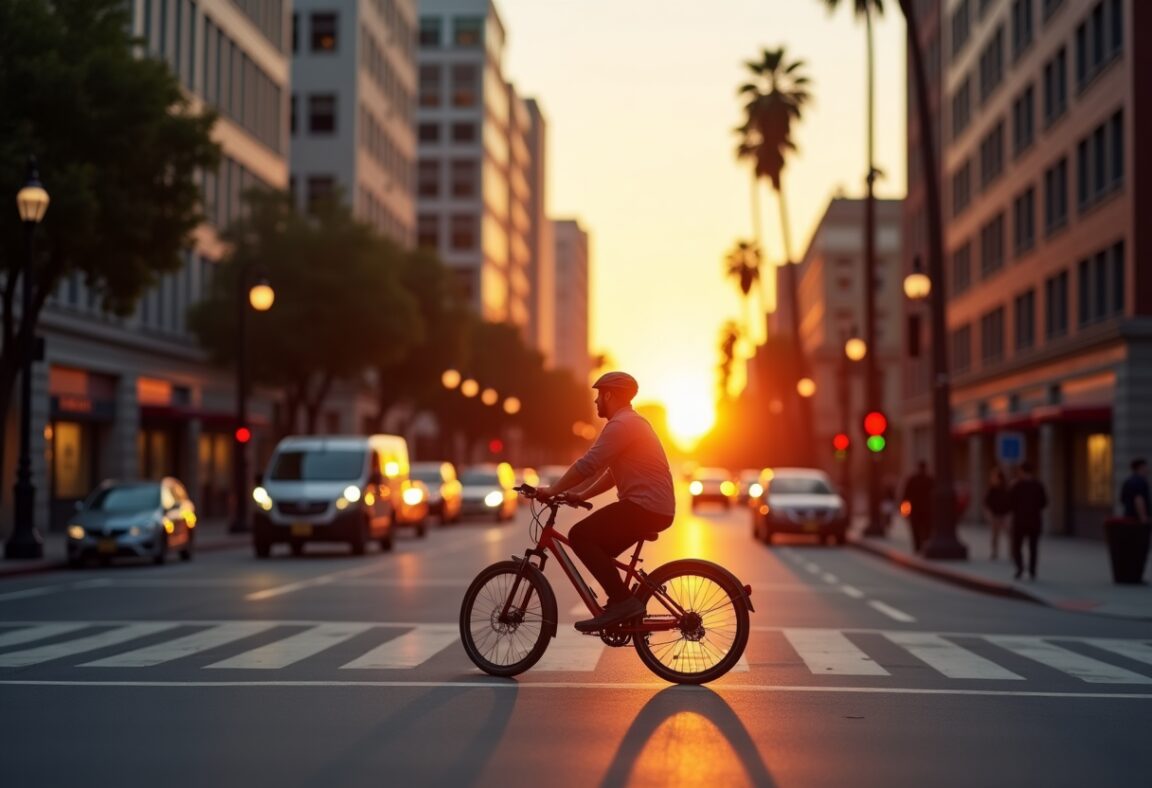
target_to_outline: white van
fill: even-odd
[[[370,540],[378,540],[383,551],[392,549],[393,530],[401,519],[410,520],[422,511],[426,516],[427,502],[414,500],[422,491],[409,480],[409,460],[407,444],[403,437],[388,435],[363,436],[287,436],[277,446],[252,496],[257,506],[253,521],[253,544],[256,557],[267,558],[274,543],[288,543],[294,555],[301,554],[306,541],[346,541],[355,555],[363,554]]]

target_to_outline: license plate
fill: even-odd
[[[301,523],[291,525],[291,535],[294,537],[307,537],[312,535],[313,527],[311,524]]]
[[[105,539],[98,542],[97,549],[100,554],[116,554],[118,547],[117,542],[113,539]]]
[[[806,522],[803,527],[805,532],[815,532],[819,530],[819,523],[815,522]]]

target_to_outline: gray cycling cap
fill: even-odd
[[[624,372],[617,371],[613,371],[604,374],[593,384],[593,388],[598,389],[611,389],[618,390],[625,394],[630,401],[638,391],[638,383],[632,376]]]

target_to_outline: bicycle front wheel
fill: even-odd
[[[474,580],[464,596],[460,616],[460,629],[463,646],[471,661],[484,672],[501,677],[513,676],[528,670],[542,657],[555,630],[556,622],[556,602],[551,588],[541,572],[532,565],[524,566],[518,561],[504,561],[487,567]]]
[[[734,667],[743,654],[749,636],[750,620],[743,590],[729,573],[710,563],[696,560],[681,560],[659,567],[648,576],[648,582],[637,589],[637,596],[645,603],[647,620],[676,618],[677,626],[670,630],[633,634],[634,646],[642,662],[657,675],[670,682],[681,684],[702,684],[720,677]]]

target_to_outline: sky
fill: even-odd
[[[748,73],[744,63],[767,48],[785,47],[788,58],[805,60],[812,99],[792,134],[800,150],[787,165],[784,178],[796,257],[800,259],[832,196],[862,196],[865,170],[865,32],[850,12],[850,0],[831,15],[821,0],[495,0],[508,35],[503,68],[521,95],[538,99],[548,123],[548,210],[554,218],[577,218],[590,234],[592,351],[609,353],[617,368],[631,372],[640,382],[639,402],[657,400],[667,407],[671,426],[683,436],[706,429],[715,396],[721,326],[730,319],[743,323],[743,309],[735,283],[724,276],[723,257],[737,240],[751,238],[751,174],[733,155],[743,106],[736,93]],[[904,22],[894,1],[875,28],[877,61],[876,162],[885,175],[877,184],[878,197],[903,197],[905,186]],[[783,260],[777,201],[765,185],[760,203],[768,264]]]

